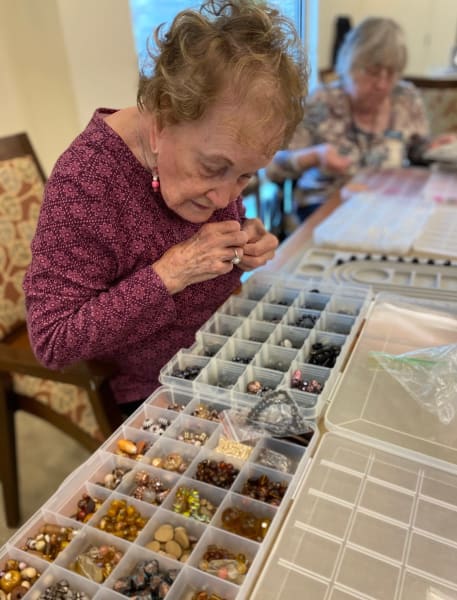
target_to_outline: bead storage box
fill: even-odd
[[[266,390],[285,389],[296,402],[304,419],[316,420],[323,410],[362,323],[371,300],[371,289],[365,286],[343,285],[312,278],[304,279],[263,274],[255,274],[244,284],[240,294],[229,298],[201,328],[196,335],[197,342],[189,349],[179,351],[161,371],[160,381],[167,386],[208,393],[234,406],[252,406]]]
[[[444,422],[428,407],[408,393],[401,381],[379,366],[371,353],[381,351],[395,356],[420,349],[455,345],[457,337],[457,302],[453,302],[415,298],[384,292],[377,295],[368,312],[365,324],[337,386],[333,390],[324,420],[327,429],[295,494],[294,502],[268,555],[267,561],[250,596],[251,600],[271,600],[300,597],[303,589],[312,600],[449,600],[457,598],[457,452],[456,417],[450,422]],[[432,377],[429,364],[424,367],[428,381],[443,381],[443,370],[438,378]],[[455,376],[450,371],[447,388],[455,386]],[[434,385],[427,387],[427,400],[432,401]]]
[[[315,426],[309,423],[311,434],[308,447],[265,435],[252,442],[249,454],[239,458],[222,452],[221,439],[223,429],[218,416],[228,405],[213,396],[187,389],[160,387],[79,469],[67,478],[58,490],[0,551],[0,580],[7,586],[19,580],[24,584],[13,598],[42,599],[73,598],[103,600],[129,597],[153,599],[165,597],[169,600],[217,599],[238,600],[246,597],[258,574],[292,500],[318,436]]]

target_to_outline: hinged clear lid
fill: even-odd
[[[271,600],[281,598],[307,598],[327,600],[449,600],[457,597],[457,471],[449,465],[448,471],[430,466],[416,460],[335,434],[326,434],[322,439],[304,480],[298,490],[291,509],[251,596],[251,600]]]
[[[436,464],[443,463],[457,464],[457,416],[449,424],[445,424],[422,404],[410,395],[397,379],[379,365],[370,353],[376,351],[397,355],[417,349],[457,343],[457,304],[414,299],[381,292],[376,297],[358,341],[342,375],[330,398],[330,405],[326,414],[326,425],[329,430],[345,431],[352,437],[357,434],[366,440],[374,438],[384,444],[398,446],[409,455],[430,457]],[[457,413],[457,395],[455,401]]]

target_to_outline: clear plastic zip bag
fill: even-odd
[[[444,424],[449,424],[455,417],[457,409],[457,344],[444,345],[418,349],[397,355],[381,352],[371,351],[370,355],[375,358],[378,364],[387,372],[422,406],[437,417]]]
[[[314,427],[302,417],[299,407],[287,390],[277,389],[265,393],[256,403],[249,406],[239,407],[221,412],[221,421],[225,439],[250,445],[254,445],[258,439],[266,435],[281,438],[304,446],[308,445],[315,431]]]

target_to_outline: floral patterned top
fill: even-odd
[[[353,167],[350,176],[362,167],[391,168],[403,166],[409,156],[417,137],[426,138],[429,134],[429,127],[424,105],[419,92],[413,84],[400,80],[392,90],[392,108],[389,126],[384,132],[377,134],[369,133],[357,127],[353,119],[348,96],[339,80],[318,87],[308,100],[306,114],[302,126],[298,128],[290,145],[290,149],[297,149],[324,143],[330,143],[336,146],[340,154],[352,157]]]

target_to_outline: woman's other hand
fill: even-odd
[[[340,174],[345,174],[351,166],[352,162],[350,158],[339,153],[336,147],[331,144],[322,144],[315,147],[315,151],[318,158],[319,165],[322,169],[331,173]]]
[[[273,161],[266,169],[266,173],[269,179],[276,182],[280,182],[287,178],[297,178],[306,170],[314,167],[318,167],[331,174],[346,174],[352,165],[352,162],[350,158],[339,153],[337,149],[334,145],[326,143],[295,150],[285,150],[277,152]]]
[[[170,294],[178,293],[188,286],[200,282],[205,281],[230,272],[234,266],[231,260],[236,257],[235,250],[239,258],[244,262],[244,248],[253,234],[241,229],[240,223],[234,220],[214,223],[207,223],[191,238],[172,247],[163,254],[152,266],[164,283]]]
[[[266,230],[261,220],[257,218],[252,219],[246,219],[243,224],[242,230],[247,234],[247,242],[243,249],[242,259],[238,267],[244,271],[249,271],[264,265],[274,257],[275,251],[279,243],[278,238]]]
[[[457,134],[453,133],[444,133],[439,135],[432,139],[428,146],[427,150],[432,150],[445,145],[454,144],[457,142]]]

